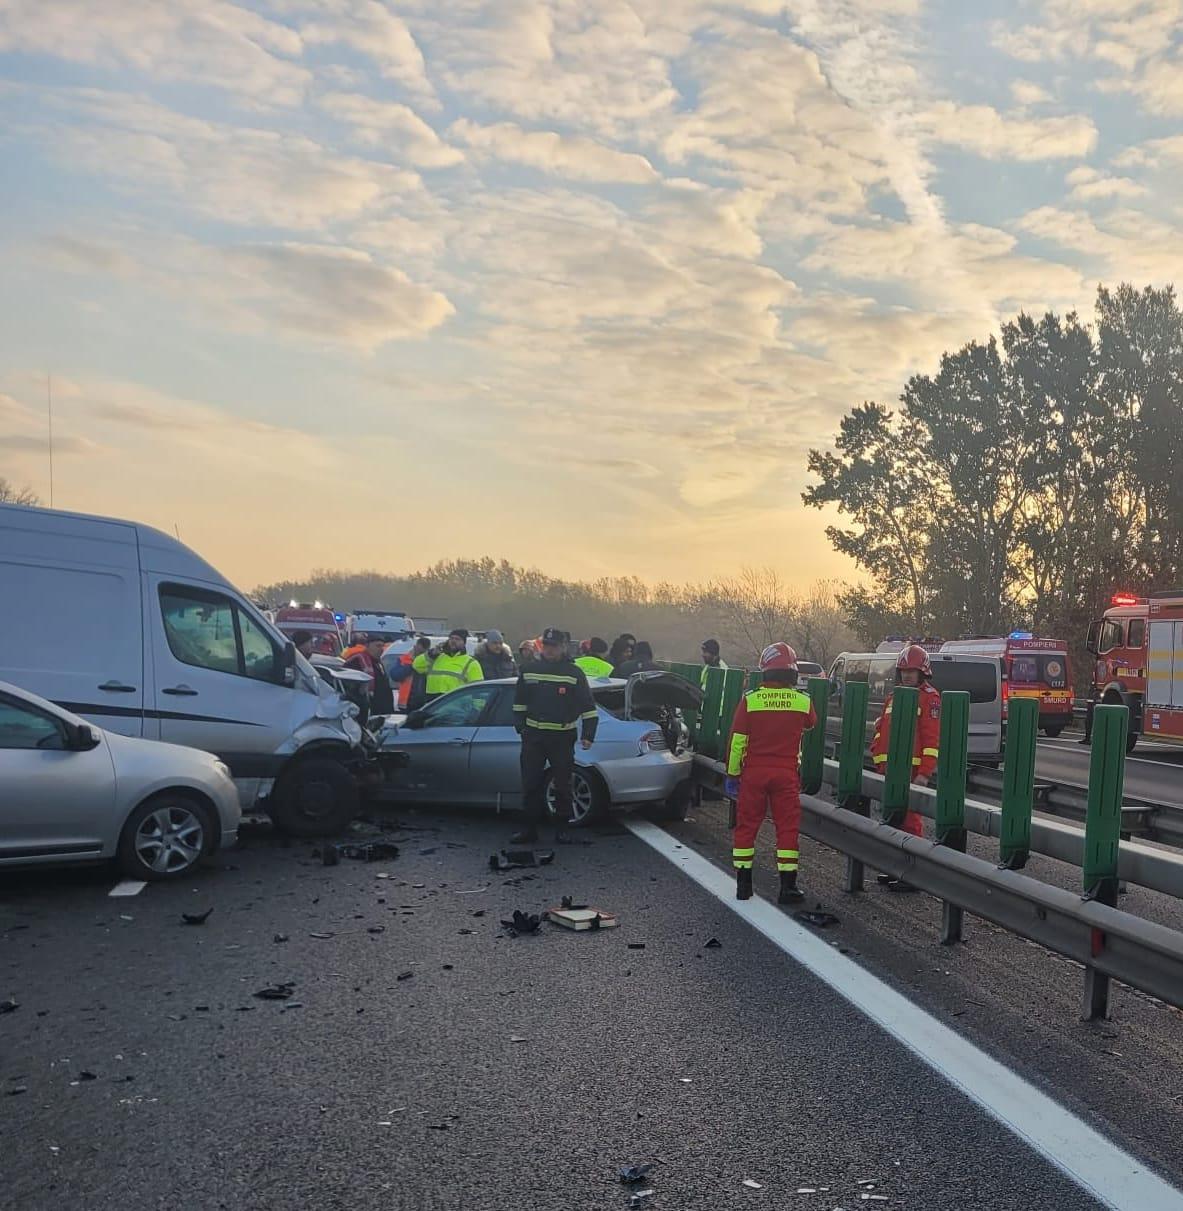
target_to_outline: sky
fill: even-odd
[[[766,564],[797,580],[853,574],[824,538],[830,517],[802,506],[808,450],[829,445],[842,414],[866,399],[895,400],[909,375],[935,370],[941,352],[987,335],[1019,310],[1090,310],[1098,281],[1162,285],[1183,275],[1183,0],[386,0],[0,0],[0,475],[50,498],[46,390],[52,384],[55,505],[172,530],[244,588],[329,567],[405,572],[448,557],[492,555],[578,579],[617,574],[695,582]]]

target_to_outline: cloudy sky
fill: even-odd
[[[1097,281],[1167,282],[1183,275],[1183,0],[386,0],[0,0],[0,298],[0,474],[47,495],[45,377],[52,372],[58,506],[138,519],[172,530],[245,586],[327,565],[407,570],[444,556],[494,554],[566,575],[696,579],[765,563],[814,575],[850,574],[823,538],[824,518],[801,507],[807,449],[826,444],[844,410],[866,398],[893,399],[908,375],[1020,309],[1089,307]]]

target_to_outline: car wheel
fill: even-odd
[[[157,881],[178,878],[190,872],[210,847],[212,832],[208,810],[188,797],[166,793],[142,803],[131,813],[123,828],[118,848],[118,861],[122,870],[131,877],[142,880]]]
[[[605,814],[608,804],[607,793],[599,776],[590,770],[576,766],[572,776],[572,822],[578,827],[591,822]],[[546,795],[547,811],[551,820],[561,825],[569,822],[558,820],[557,802],[554,791],[553,776],[548,776]]]
[[[298,762],[282,773],[269,799],[268,812],[277,830],[293,837],[317,837],[334,835],[344,829],[359,811],[359,791],[354,777],[341,762],[329,757],[311,757]]]

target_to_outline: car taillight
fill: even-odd
[[[1004,722],[1007,720],[1009,699],[1009,681],[1003,680],[1001,686],[1001,708],[1002,718]]]
[[[642,756],[652,752],[668,751],[669,747],[666,737],[661,730],[654,730],[644,734],[639,741],[639,751]]]

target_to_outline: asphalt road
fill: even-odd
[[[400,813],[397,860],[323,867],[307,845],[286,846],[264,833],[185,883],[112,899],[110,872],[35,872],[7,879],[0,894],[0,995],[20,1004],[0,1019],[0,1137],[6,1169],[0,1204],[24,1211],[103,1208],[557,1209],[628,1207],[628,1191],[615,1180],[621,1164],[653,1163],[654,1208],[830,1208],[881,1205],[900,1208],[1083,1209],[1096,1205],[1060,1173],[663,858],[619,827],[584,836],[535,873],[492,875],[486,861],[508,829],[486,815]],[[1004,1056],[997,1035],[1026,1020],[1008,1049],[1048,1089],[1087,1103],[1091,1120],[1179,1175],[1179,1018],[1126,996],[1109,1031],[1086,1028],[1061,1013],[1063,991],[1043,952],[1022,965],[982,926],[957,954],[935,946],[932,901],[868,896],[841,902],[837,858],[805,843],[810,883],[842,917],[833,942]],[[515,908],[538,912],[566,893],[620,915],[619,929],[578,935],[547,925],[538,936],[510,937],[498,922]],[[686,843],[725,863],[725,821],[714,806],[677,828]],[[1120,1058],[1157,1037],[1150,1073]],[[281,981],[293,985],[288,1001],[257,1000],[253,993]],[[212,909],[205,925],[183,925],[180,913]]]
[[[1128,796],[1154,803],[1183,807],[1183,747],[1171,746],[1147,740],[1141,741],[1133,753],[1127,756],[1125,790]],[[1051,781],[1087,787],[1091,749],[1079,743],[1079,738],[1066,735],[1060,738],[1041,740],[1037,747],[1036,770],[1038,777]]]

